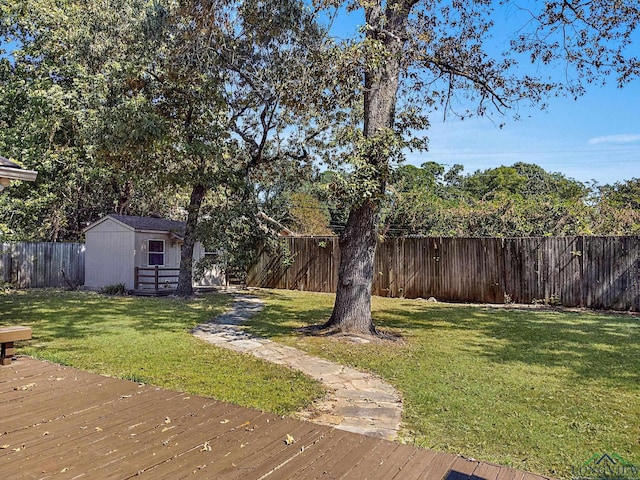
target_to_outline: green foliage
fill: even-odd
[[[294,152],[298,156],[302,129],[297,127],[288,141],[282,133],[287,125],[298,124],[311,87],[300,88],[317,76],[307,72],[316,65],[309,60],[320,34],[309,11],[298,2],[216,2],[207,10],[198,2],[148,2],[141,0],[100,0],[87,5],[76,1],[29,0],[3,7],[0,37],[18,44],[11,60],[0,60],[0,80],[5,88],[0,95],[1,114],[0,145],[4,155],[21,159],[26,166],[40,171],[37,185],[15,187],[0,200],[0,223],[11,227],[13,239],[76,240],[88,222],[113,211],[133,214],[162,213],[175,215],[180,201],[185,207],[185,193],[197,182],[208,187],[235,183],[227,177],[237,176]],[[263,21],[277,12],[278,23]]]
[[[123,296],[128,294],[128,291],[124,283],[120,283],[118,284],[109,285],[103,287],[100,291],[102,294],[114,296]]]
[[[291,201],[292,205],[289,212],[292,218],[294,232],[299,234],[321,236],[332,235],[333,233],[329,228],[330,218],[328,208],[321,203],[317,198],[308,193],[298,192],[291,193]]]
[[[5,6],[0,34],[5,40],[15,41],[17,46],[11,60],[3,59],[0,78],[4,88],[0,90],[0,108],[1,112],[0,147],[4,155],[19,158],[27,167],[39,171],[36,184],[16,185],[0,198],[0,222],[8,226],[7,238],[18,240],[78,240],[84,227],[100,216],[111,212],[142,214],[167,208],[172,202],[154,188],[154,170],[148,168],[150,131],[139,112],[145,108],[134,90],[125,86],[139,65],[135,63],[146,50],[142,48],[135,31],[145,10],[143,1],[103,0],[87,4],[71,1],[61,3],[47,0],[29,0]],[[129,128],[133,122],[139,129]]]
[[[635,178],[624,182],[618,182],[613,185],[599,186],[597,200],[594,204],[595,211],[593,231],[599,234],[612,235],[640,235],[640,180]]]
[[[495,236],[500,237],[586,235],[632,235],[638,233],[640,209],[634,208],[633,193],[622,202],[618,201],[617,190],[628,191],[622,187],[603,186],[596,192],[592,188],[558,173],[548,173],[537,165],[517,163],[512,166],[495,168],[464,175],[461,168],[455,167],[444,174],[444,167],[435,164],[425,164],[420,168],[412,166],[400,166],[393,174],[388,190],[387,203],[383,212],[384,232],[393,235],[459,236]]]

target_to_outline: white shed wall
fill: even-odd
[[[194,279],[194,286],[219,286],[224,285],[224,275],[221,269],[217,266],[206,271],[201,279],[197,280]],[[193,253],[194,264],[205,256],[205,250],[201,243],[199,242],[194,245],[194,255]]]
[[[94,289],[122,283],[129,289],[133,288],[134,278],[135,235],[133,231],[112,220],[108,219],[86,232],[85,275],[85,286]]]

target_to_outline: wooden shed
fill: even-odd
[[[156,217],[142,217],[111,214],[104,217],[84,229],[86,246],[85,257],[85,288],[98,289],[111,285],[124,284],[128,290],[171,290],[176,288],[180,263],[185,223]],[[200,281],[194,282],[194,286],[214,286],[223,284],[223,275],[219,269],[213,269],[205,273]],[[194,249],[194,263],[207,255],[201,244],[197,243]]]

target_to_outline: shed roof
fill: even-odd
[[[0,166],[2,166],[12,168],[21,168],[18,164],[8,159],[1,156],[0,157]]]
[[[146,217],[110,214],[85,228],[85,232],[90,229],[109,218],[121,223],[131,228],[135,231],[154,231],[170,233],[179,238],[183,238],[186,225],[185,222],[178,221],[154,217]]]

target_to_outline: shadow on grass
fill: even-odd
[[[548,310],[512,310],[508,309],[464,306],[425,306],[413,301],[410,308],[386,309],[377,310],[378,325],[383,328],[392,328],[407,332],[409,336],[433,335],[440,337],[447,331],[464,339],[465,348],[496,363],[518,363],[551,367],[563,367],[569,369],[582,381],[601,380],[629,386],[640,384],[640,318],[634,316],[603,314],[592,312],[560,312]]]
[[[473,306],[426,304],[419,301],[392,299],[374,299],[374,316],[376,325],[379,329],[401,334],[416,348],[428,348],[433,342],[448,341],[455,342],[458,352],[482,357],[495,364],[519,364],[549,367],[560,367],[572,372],[577,382],[602,381],[611,385],[640,386],[640,317],[593,312],[561,312],[553,310],[519,310]],[[297,336],[299,328],[323,323],[330,317],[333,304],[333,296],[318,294],[308,296],[270,291],[262,294],[269,306],[250,321],[249,329],[253,334],[269,338],[281,336]]]
[[[312,295],[313,299],[307,302],[302,299],[293,303],[290,295],[286,293],[279,293],[275,291],[261,292],[261,298],[267,302],[267,307],[248,321],[248,330],[255,335],[267,338],[282,336],[299,335],[298,329],[314,325],[323,324],[330,318],[333,305],[333,296],[321,294]]]
[[[205,297],[188,300],[169,298],[110,297],[84,292],[68,292],[48,290],[26,292],[15,292],[0,296],[0,324],[19,324],[33,327],[33,343],[46,342],[57,339],[73,340],[119,332],[123,329],[131,329],[146,334],[166,332],[183,332],[204,321],[221,313],[230,302],[230,297],[212,294]]]

